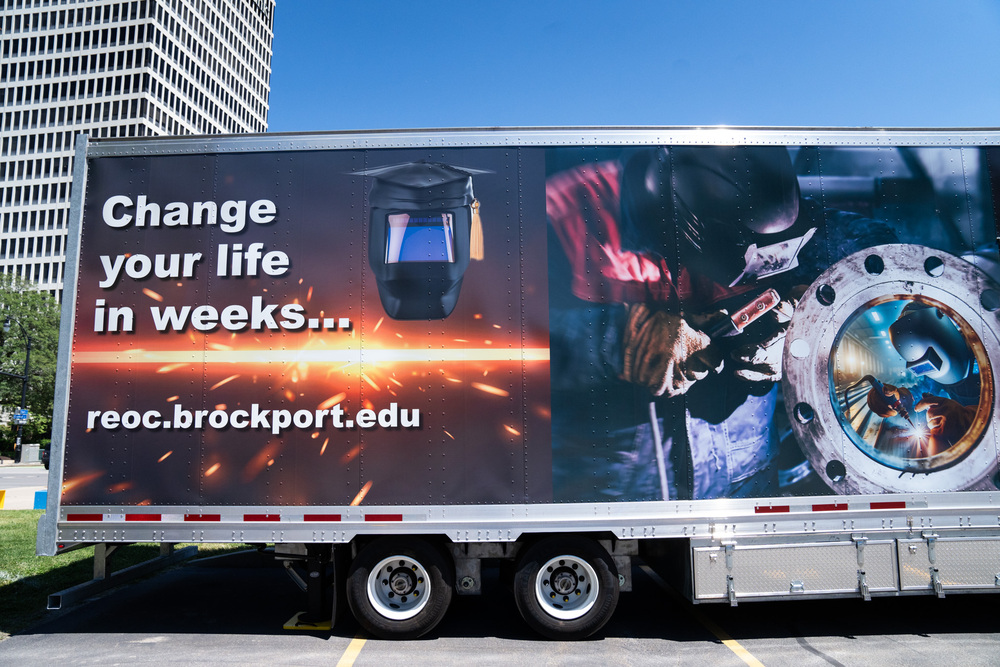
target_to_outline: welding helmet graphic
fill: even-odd
[[[773,146],[673,146],[636,154],[626,164],[623,180],[623,200],[627,215],[645,239],[659,239],[659,243],[640,243],[667,256],[678,255],[687,267],[718,282],[734,286],[796,268],[798,253],[815,232],[815,228],[801,228],[795,224],[799,218],[800,189],[787,148]]]
[[[911,303],[906,306],[893,324],[889,328],[889,335],[892,345],[905,361],[907,369],[918,375],[925,376],[942,384],[949,385],[962,381],[968,376],[971,369],[973,357],[966,340],[953,321],[937,308],[920,304]]]
[[[433,162],[411,162],[397,165],[369,169],[359,173],[375,177],[369,193],[370,217],[368,259],[376,278],[381,303],[389,317],[401,320],[429,320],[447,318],[456,305],[465,272],[471,259],[481,260],[483,256],[482,230],[478,214],[479,203],[474,197],[472,175],[490,172]]]

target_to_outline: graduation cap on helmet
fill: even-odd
[[[376,277],[381,301],[388,315],[395,319],[441,319],[449,316],[456,305],[464,274],[470,260],[481,260],[484,256],[482,225],[479,216],[479,203],[473,192],[473,176],[492,172],[434,162],[420,161],[372,168],[353,173],[374,177],[368,196],[370,211],[369,242],[369,263]]]

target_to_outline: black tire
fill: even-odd
[[[434,628],[443,618],[450,604],[454,588],[452,570],[445,556],[433,546],[419,538],[384,537],[371,542],[360,551],[351,566],[346,581],[346,597],[352,613],[363,628],[375,636],[387,639],[412,639],[422,636]]]
[[[520,559],[514,577],[514,593],[517,606],[523,618],[534,630],[551,639],[570,640],[586,638],[601,629],[612,616],[619,597],[619,582],[617,570],[612,559],[604,549],[592,540],[577,536],[552,536],[543,539],[528,549]]]

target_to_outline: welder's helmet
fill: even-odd
[[[973,358],[972,353],[963,336],[952,319],[935,307],[910,302],[903,310],[898,318],[889,328],[889,335],[892,345],[905,361],[907,369],[918,375],[925,376],[942,384],[949,385],[957,383],[965,379],[971,371]]]
[[[805,241],[801,230],[793,229],[799,214],[800,189],[787,148],[775,146],[673,146],[635,154],[624,167],[622,200],[625,217],[634,230],[636,245],[663,253],[666,258],[675,253],[683,265],[727,284],[743,275],[756,248],[772,248],[779,255],[772,264],[779,264],[784,271],[795,266],[795,255]]]

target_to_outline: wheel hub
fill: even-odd
[[[409,556],[397,555],[383,559],[369,572],[367,588],[368,598],[376,612],[383,617],[394,620],[404,620],[415,617],[426,605],[430,594],[430,577],[422,564]]]
[[[550,559],[539,570],[536,578],[535,595],[542,609],[549,615],[562,620],[572,620],[584,616],[594,605],[598,598],[600,588],[595,570],[585,559],[567,555]]]

